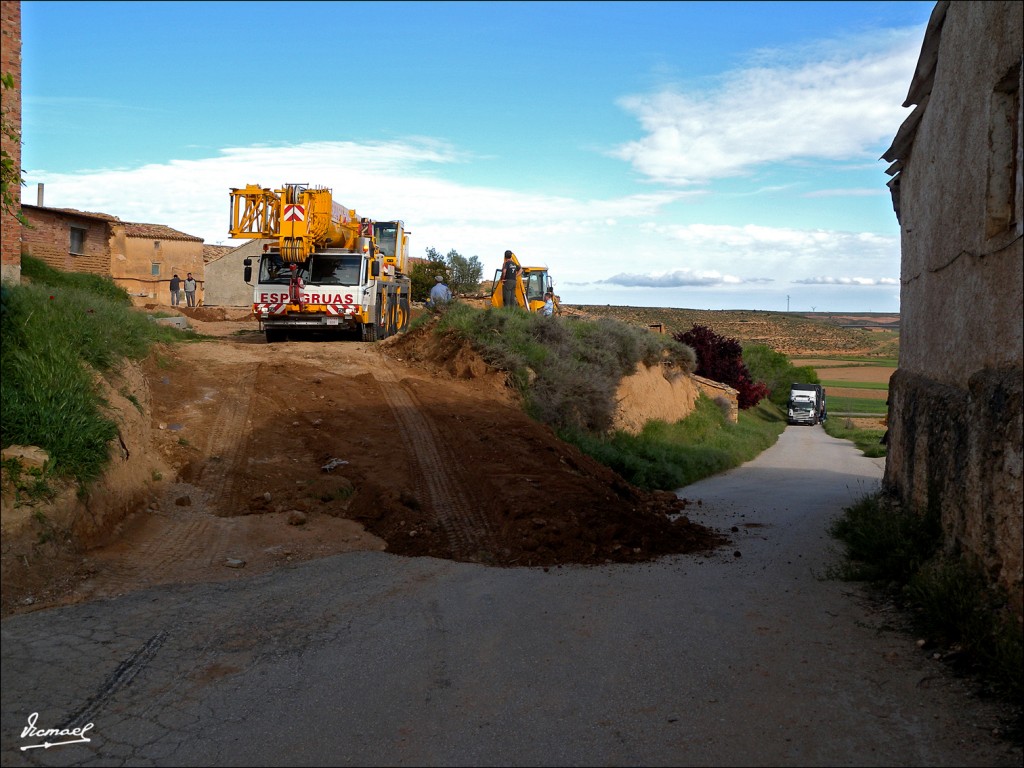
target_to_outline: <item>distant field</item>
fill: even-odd
[[[899,333],[895,330],[866,330],[862,327],[847,327],[846,323],[870,315],[840,315],[769,312],[753,310],[703,310],[672,308],[647,308],[605,305],[571,305],[562,303],[563,315],[569,317],[593,318],[610,317],[632,325],[662,328],[667,335],[690,331],[694,324],[710,327],[718,335],[738,340],[742,345],[762,344],[790,357],[824,358],[861,360],[867,358],[894,364],[898,351]],[[869,319],[874,322],[898,325],[899,315],[872,314]]]
[[[885,415],[888,409],[884,396],[871,398],[838,396],[833,394],[831,390],[827,392],[827,403],[829,416],[846,413],[863,413]]]

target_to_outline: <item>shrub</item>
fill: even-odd
[[[721,336],[708,327],[694,324],[690,331],[673,335],[676,340],[692,348],[696,354],[697,366],[696,373],[709,379],[729,385],[738,391],[738,405],[741,410],[752,407],[767,395],[768,389],[764,384],[753,379],[743,360],[743,349],[736,339]]]
[[[622,378],[635,372],[637,364],[664,364],[680,371],[693,371],[694,351],[676,340],[612,319],[589,322],[525,312],[514,308],[491,308],[479,310],[466,305],[453,305],[439,316],[436,332],[457,334],[466,339],[488,363],[509,372],[511,380],[523,395],[527,412],[536,419],[558,430],[602,434],[610,430],[615,410],[615,393]]]

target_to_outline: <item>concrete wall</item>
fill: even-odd
[[[0,6],[0,72],[13,76],[14,88],[2,90],[2,107],[4,123],[11,128],[16,135],[20,136],[22,123],[21,114],[21,9],[19,0],[4,1]],[[21,267],[21,226],[17,218],[20,207],[20,188],[13,188],[9,190],[14,202],[12,213],[0,212],[0,281],[20,283]],[[21,163],[21,143],[9,139],[5,134],[0,137],[0,148],[10,156],[20,175]]]
[[[1023,43],[1020,2],[937,3],[908,100],[919,105],[885,157],[898,160],[895,201],[902,231],[900,364],[890,383],[890,442],[884,482],[886,489],[917,509],[940,512],[948,548],[983,567],[991,579],[1007,588],[1018,611],[1022,608],[1022,378],[1024,374],[1024,276],[1022,167],[1021,54]]]
[[[253,286],[245,283],[243,279],[244,258],[252,258],[254,275],[258,272],[259,259],[264,243],[273,243],[273,240],[251,240],[206,265],[206,274],[207,284],[204,304],[208,306],[243,307],[251,307],[253,300]]]

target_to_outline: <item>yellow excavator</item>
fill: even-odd
[[[545,294],[549,291],[553,291],[553,285],[547,267],[531,266],[522,266],[515,254],[510,251],[513,263],[518,267],[516,279],[516,289],[515,296],[517,304],[521,307],[531,312],[538,312],[545,306]],[[502,284],[502,267],[496,270],[492,288],[491,305],[497,308],[504,306]]]

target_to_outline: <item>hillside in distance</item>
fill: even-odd
[[[755,310],[709,310],[601,305],[562,305],[563,316],[587,318],[610,317],[632,325],[651,327],[661,326],[666,334],[686,332],[696,325],[706,326],[722,336],[736,339],[743,345],[762,344],[788,356],[827,355],[864,355],[897,358],[899,342],[899,315],[880,313],[786,313]]]

